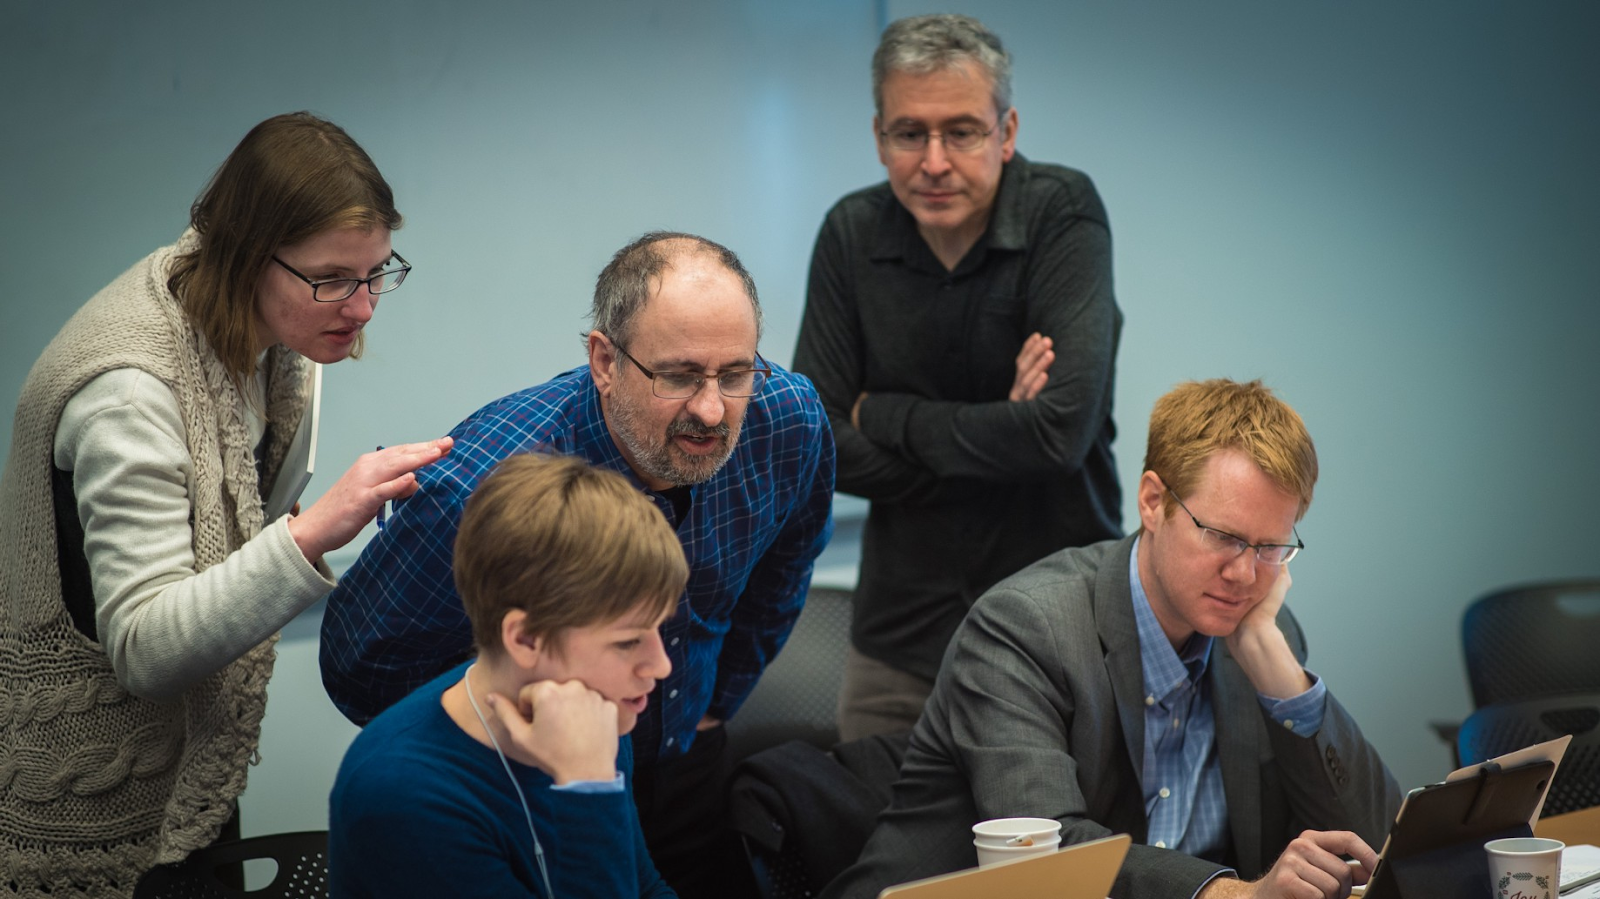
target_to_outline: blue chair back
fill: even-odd
[[[1460,728],[1458,747],[1462,764],[1475,764],[1521,748],[1570,734],[1573,738],[1551,784],[1543,811],[1545,817],[1600,805],[1600,691],[1492,704],[1475,711]]]
[[[1482,597],[1467,608],[1462,624],[1462,639],[1469,682],[1475,707],[1515,700],[1586,691],[1600,691],[1600,580],[1574,580],[1527,585],[1503,589]]]

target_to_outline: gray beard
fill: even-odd
[[[645,434],[636,407],[625,401],[615,400],[611,405],[611,426],[642,475],[678,486],[689,486],[705,482],[715,475],[727,462],[737,442],[738,429],[724,422],[714,427],[707,427],[692,418],[675,419],[660,440],[651,440]],[[671,438],[681,434],[704,436],[714,435],[724,439],[722,451],[705,456],[693,456],[675,451],[670,442]]]

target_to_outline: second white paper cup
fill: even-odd
[[[998,818],[973,825],[974,843],[980,867],[1054,851],[1060,846],[1060,823],[1054,819],[1032,818]]]
[[[1495,899],[1542,899],[1556,896],[1558,891],[1561,855],[1566,845],[1557,840],[1531,837],[1493,840],[1484,845]]]

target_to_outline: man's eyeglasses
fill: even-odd
[[[957,124],[940,131],[931,131],[915,125],[897,125],[878,133],[894,150],[909,152],[923,152],[933,137],[937,136],[947,151],[965,152],[977,150],[983,146],[988,136],[999,126],[997,122],[996,126],[985,129],[973,124]]]
[[[315,281],[273,255],[272,260],[312,287],[314,301],[324,303],[339,302],[349,298],[364,283],[373,295],[390,292],[401,285],[412,267],[396,252],[392,252],[390,263],[398,263],[397,267],[387,268],[367,278],[343,278]]]
[[[1241,538],[1227,532],[1209,527],[1201,523],[1186,506],[1176,492],[1168,488],[1168,492],[1201,531],[1202,541],[1209,549],[1220,554],[1226,553],[1231,558],[1242,554],[1247,550],[1254,549],[1257,561],[1271,565],[1282,565],[1294,558],[1305,545],[1294,529],[1296,544],[1251,544]]]
[[[659,398],[682,399],[696,395],[707,380],[715,381],[721,394],[726,397],[739,398],[751,397],[759,393],[770,376],[771,368],[764,365],[755,368],[731,370],[712,375],[697,372],[675,371],[654,371],[645,367],[613,339],[612,343],[618,351],[651,380],[653,394]]]

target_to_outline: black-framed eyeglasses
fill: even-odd
[[[715,381],[721,394],[733,398],[751,397],[759,393],[772,373],[757,355],[758,367],[725,371],[714,375],[683,371],[654,371],[647,368],[624,349],[620,344],[613,340],[612,344],[627,359],[652,381],[652,394],[660,398],[681,399],[696,395],[707,380]]]
[[[884,138],[893,149],[908,152],[923,152],[933,137],[938,136],[946,150],[962,152],[974,151],[982,147],[988,137],[998,126],[998,121],[995,126],[985,129],[975,124],[957,124],[940,131],[932,131],[915,125],[898,125],[879,132],[880,137]]]
[[[1202,524],[1186,506],[1176,492],[1168,487],[1167,491],[1191,519],[1202,535],[1202,542],[1210,549],[1220,554],[1226,553],[1233,557],[1243,554],[1247,550],[1253,549],[1259,562],[1275,566],[1286,564],[1306,546],[1293,528],[1296,544],[1252,544],[1237,536]]]
[[[387,268],[367,278],[342,278],[317,281],[308,277],[273,254],[271,259],[295,276],[312,287],[314,301],[324,303],[340,302],[351,297],[361,285],[365,284],[373,295],[390,292],[399,287],[404,281],[412,267],[398,252],[392,252],[390,262],[398,262],[398,267]]]

